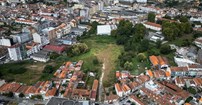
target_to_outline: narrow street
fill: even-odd
[[[99,82],[99,101],[101,102],[102,97],[103,85],[103,80],[105,68],[105,57],[104,60],[102,68],[102,72]]]

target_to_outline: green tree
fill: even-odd
[[[140,62],[145,61],[147,58],[145,54],[143,53],[139,53],[137,57]]]
[[[84,43],[77,43],[79,44],[74,44],[71,48],[71,55],[78,55],[84,53],[86,53],[88,50],[89,52],[89,50],[88,46]]]
[[[161,40],[157,40],[156,43],[156,48],[160,48],[161,47],[162,41]]]
[[[151,12],[149,13],[148,14],[148,21],[151,22],[155,22],[155,17],[156,17],[155,13]]]
[[[167,54],[171,53],[172,50],[171,49],[169,45],[165,44],[161,46],[160,51],[162,54]]]
[[[49,74],[53,72],[54,70],[53,66],[49,65],[46,65],[44,68],[43,73],[49,73]]]
[[[124,67],[124,69],[128,70],[132,70],[133,68],[133,63],[131,62],[127,62],[129,61],[125,62]]]
[[[26,96],[22,93],[20,93],[19,96],[21,98],[22,98]]]
[[[188,18],[185,16],[181,16],[180,18],[180,22],[186,23],[187,21],[188,23]]]

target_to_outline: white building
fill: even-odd
[[[3,38],[1,39],[0,40],[0,45],[5,46],[11,46],[11,40],[9,39]]]
[[[202,37],[200,37],[196,39],[195,40],[194,42],[196,46],[201,48],[202,50]]]
[[[97,35],[110,35],[112,30],[110,25],[98,25],[97,28]]]
[[[158,24],[150,22],[147,22],[143,23],[144,26],[149,29],[157,31],[161,31],[162,27],[160,24]]]
[[[21,45],[18,44],[14,45],[10,47],[8,47],[8,50],[10,59],[15,61],[22,60],[22,56],[20,48],[20,46]]]
[[[46,62],[50,60],[49,55],[48,57],[48,52],[46,51],[41,51],[37,53],[36,53],[31,56],[31,58],[37,61],[44,62]]]
[[[136,2],[141,3],[147,3],[147,0],[136,0]]]
[[[33,40],[35,43],[39,43],[43,45],[43,46],[48,44],[49,42],[48,38],[44,35],[39,35],[38,33],[34,33],[33,36]]]
[[[104,3],[105,2],[101,1],[99,2],[98,3],[98,10],[102,11],[104,8]]]

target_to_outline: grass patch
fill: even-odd
[[[45,75],[41,75],[43,74],[42,72],[45,66],[48,65],[53,65],[55,67],[55,63],[51,62],[46,63],[38,62],[33,62],[32,60],[30,61],[24,61],[12,63],[8,63],[6,64],[0,65],[0,73],[2,74],[1,77],[1,78],[6,80],[6,81],[10,82],[14,81],[27,84],[30,85],[34,84],[39,80],[47,80],[54,74]],[[53,69],[55,70],[55,68]]]

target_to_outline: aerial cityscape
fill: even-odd
[[[0,0],[0,105],[202,105],[202,0]]]

